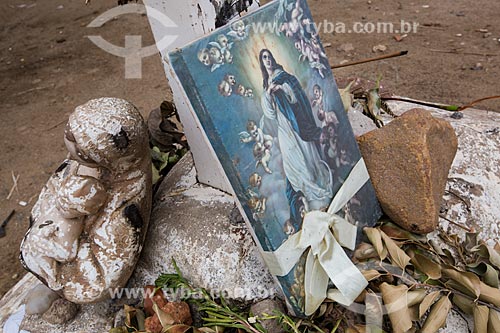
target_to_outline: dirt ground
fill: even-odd
[[[116,5],[117,0],[93,0],[87,7],[82,0],[5,0],[0,3],[0,139],[0,223],[13,210],[17,211],[6,228],[6,236],[0,239],[0,297],[21,278],[24,272],[17,259],[20,242],[28,227],[30,211],[40,190],[49,176],[66,156],[62,138],[65,123],[68,115],[74,108],[90,99],[103,96],[123,97],[135,104],[145,116],[164,100],[171,98],[159,56],[155,55],[142,60],[142,79],[124,79],[124,59],[105,53],[85,37],[90,34],[100,34],[111,43],[124,45],[124,35],[142,35],[143,45],[151,45],[153,41],[146,15],[123,15],[99,28],[86,28],[87,24],[100,14]],[[498,95],[500,44],[500,28],[497,15],[500,11],[500,2],[477,0],[474,5],[464,0],[422,1],[368,0],[309,0],[315,21],[329,20],[350,27],[356,22],[368,23],[405,21],[418,23],[417,31],[409,34],[399,42],[394,39],[395,33],[376,33],[366,34],[321,32],[322,42],[331,44],[326,50],[332,64],[362,59],[403,50],[410,51],[406,57],[334,70],[336,77],[358,76],[374,80],[382,74],[383,82],[399,95],[437,102],[461,104],[486,96]],[[480,104],[485,109],[500,110],[499,100]],[[386,45],[387,51],[374,53],[373,46]],[[18,177],[17,185],[7,200],[14,184],[13,177]]]

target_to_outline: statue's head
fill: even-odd
[[[137,165],[147,151],[143,151],[148,147],[148,131],[142,116],[135,106],[124,100],[116,98],[98,98],[78,106],[70,116],[66,127],[64,140],[72,158],[83,164],[93,167],[101,166],[114,171],[127,170],[131,167]]]

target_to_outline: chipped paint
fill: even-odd
[[[123,100],[114,98],[100,98],[80,106],[70,115],[65,135],[65,141],[71,156],[67,166],[52,176],[42,191],[32,211],[34,222],[21,244],[21,251],[26,267],[44,280],[51,289],[61,291],[68,300],[77,303],[95,302],[109,297],[109,288],[123,287],[131,274],[138,259],[148,223],[151,204],[151,163],[149,152],[147,128],[138,110],[131,104]],[[136,205],[144,222],[141,231],[131,225],[122,210],[129,204]],[[127,138],[126,142],[115,139],[118,134]]]

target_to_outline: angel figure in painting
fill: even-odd
[[[286,193],[290,206],[290,217],[299,227],[302,221],[304,199],[308,209],[321,209],[328,205],[333,196],[331,171],[327,164],[321,159],[319,151],[320,147],[319,141],[321,134],[321,129],[316,124],[311,106],[307,96],[296,77],[286,72],[281,65],[277,63],[272,53],[267,49],[261,49],[259,56],[259,60],[263,78],[263,91],[261,103],[265,119],[275,122],[279,146],[282,156],[283,168],[287,184]]]

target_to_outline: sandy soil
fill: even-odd
[[[171,98],[159,57],[155,55],[143,60],[142,79],[124,79],[124,59],[104,52],[89,41],[86,35],[99,34],[112,43],[123,46],[125,35],[142,35],[143,45],[152,45],[153,40],[146,17],[141,15],[123,15],[99,28],[85,28],[99,14],[116,5],[116,0],[94,0],[86,7],[83,0],[5,0],[0,5],[0,139],[0,222],[15,208],[16,213],[8,225],[6,237],[0,239],[0,297],[25,273],[17,260],[19,244],[28,227],[30,211],[41,188],[49,176],[66,155],[62,135],[67,116],[77,106],[92,98],[104,96],[114,96],[127,99],[139,107],[144,116],[164,100]],[[409,50],[406,57],[336,70],[337,77],[358,76],[374,80],[380,75],[392,91],[400,95],[439,102],[461,104],[485,96],[498,94],[497,78],[499,74],[500,32],[497,15],[500,11],[500,2],[477,0],[472,8],[470,1],[460,0],[427,1],[363,0],[309,0],[316,22],[326,20],[345,23],[348,28],[355,22],[393,22],[399,24],[400,20],[419,23],[419,27],[399,42],[394,39],[395,33],[380,33],[366,34],[321,32],[323,42],[332,44],[326,50],[332,64],[367,58],[380,54]],[[500,101],[481,104],[483,108],[500,110]],[[380,43],[388,48],[385,52],[374,53],[372,48]],[[13,176],[18,178],[17,187],[7,199],[13,184]],[[346,52],[347,46],[339,47],[348,43],[352,44],[353,50]]]

